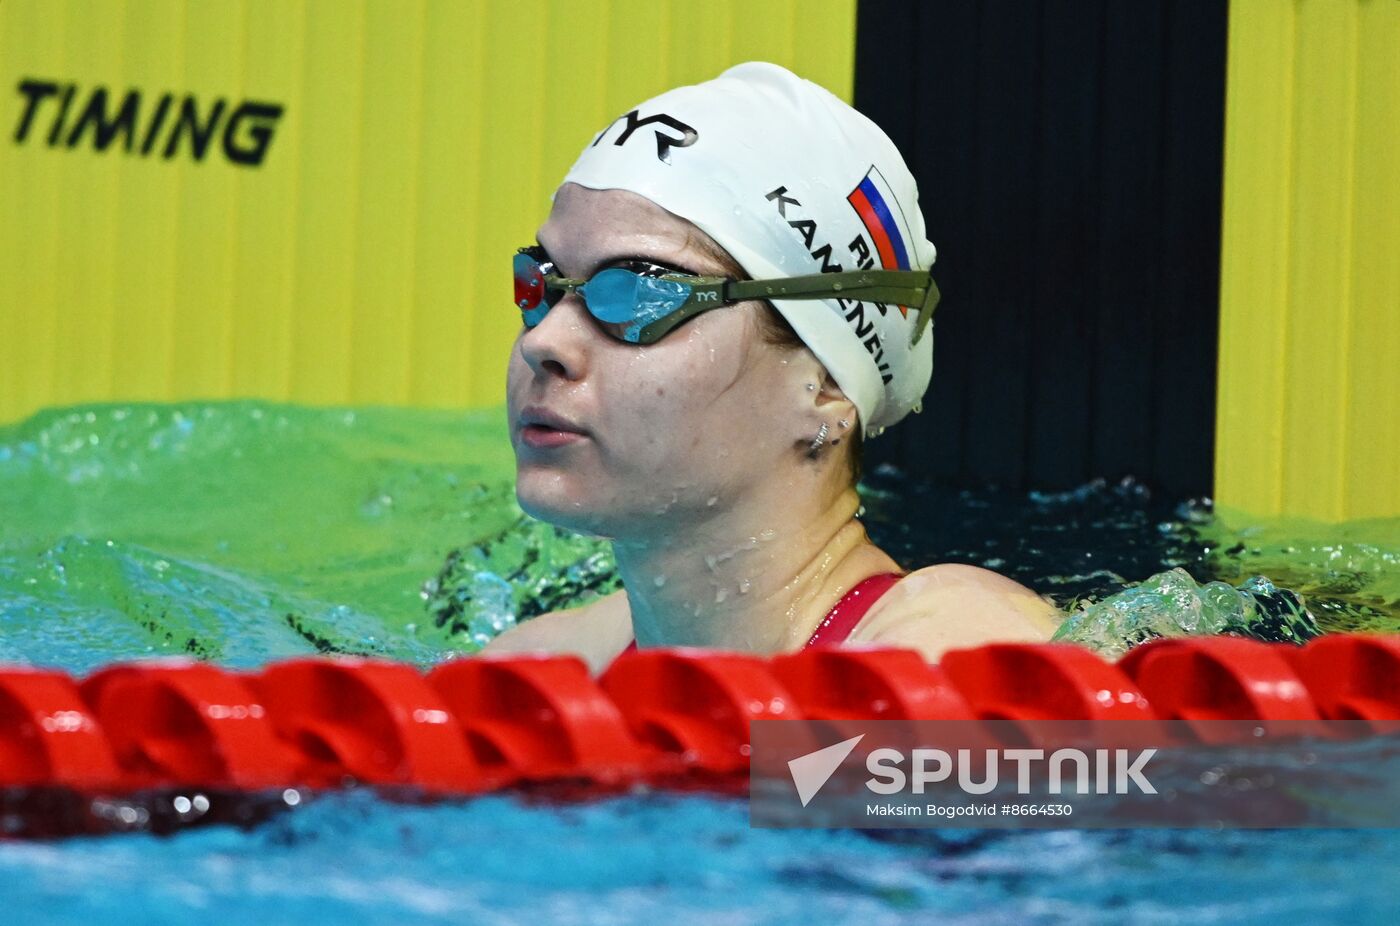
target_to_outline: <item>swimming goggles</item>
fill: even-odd
[[[539,325],[550,309],[571,292],[580,294],[590,314],[607,334],[624,342],[643,345],[655,343],[684,322],[703,312],[754,299],[821,299],[842,298],[857,302],[883,303],[902,307],[920,307],[910,344],[919,343],[941,294],[928,271],[884,270],[859,270],[752,281],[688,274],[638,260],[602,270],[586,280],[561,277],[541,246],[521,247],[514,259],[515,300],[528,329]]]

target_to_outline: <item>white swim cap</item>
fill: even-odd
[[[750,62],[730,68],[714,80],[665,92],[617,118],[587,146],[564,179],[587,188],[634,191],[706,232],[755,279],[860,269],[927,270],[936,259],[918,205],[916,183],[895,146],[877,125],[824,89],[772,63]],[[855,405],[867,436],[900,421],[921,399],[931,377],[933,342],[931,331],[911,345],[918,309],[838,300],[774,300],[774,304]]]

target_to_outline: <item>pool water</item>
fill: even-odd
[[[727,926],[762,923],[962,924],[1283,923],[1393,923],[1400,844],[1393,831],[1038,831],[905,831],[897,834],[749,829],[742,802],[671,796],[630,797],[574,806],[532,806],[504,796],[432,806],[397,806],[360,792],[327,796],[247,831],[226,827],[194,829],[169,838],[136,835],[0,845],[0,878],[11,923],[134,924],[181,923],[216,914],[220,923],[626,924],[674,921]]]
[[[642,793],[571,805],[508,796],[414,805],[359,791],[318,796],[247,827],[209,826],[162,837],[140,832],[81,839],[0,843],[0,876],[10,921],[182,922],[216,908],[231,921],[650,922],[683,908],[694,921],[808,923],[815,915],[878,922],[1160,922],[1391,921],[1400,895],[1400,837],[1392,832],[816,832],[750,830],[742,800]],[[53,410],[0,430],[0,662],[38,664],[82,674],[109,661],[183,653],[242,668],[314,651],[381,655],[427,665],[470,650],[512,622],[616,588],[607,547],[526,519],[512,500],[511,457],[500,415],[378,409],[327,410],[241,402],[103,406]],[[1150,635],[1216,628],[1281,640],[1346,628],[1400,631],[1400,519],[1334,526],[1216,520],[1203,500],[1160,499],[1133,482],[1030,495],[917,486],[888,470],[871,475],[863,490],[871,535],[905,565],[957,560],[995,568],[1051,596],[1071,614],[1065,635],[1111,654]],[[1291,593],[1261,593],[1248,581],[1261,573]]]

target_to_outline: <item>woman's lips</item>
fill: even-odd
[[[583,429],[568,417],[541,406],[530,406],[522,410],[519,418],[521,442],[532,448],[555,448],[569,445],[584,440],[587,436]]]
[[[577,432],[559,429],[538,424],[528,424],[521,427],[520,434],[522,443],[530,447],[540,449],[557,448],[585,440],[587,435]]]

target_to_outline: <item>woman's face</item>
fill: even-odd
[[[755,336],[754,314],[762,305],[752,302],[702,313],[652,345],[638,346],[613,339],[597,326],[577,294],[568,294],[532,329],[523,329],[513,346],[508,375],[508,411],[517,464],[517,495],[528,513],[568,528],[607,537],[641,536],[665,524],[720,513],[801,461],[801,441],[813,430],[800,411],[813,400],[808,385],[819,380],[820,368],[811,352],[771,346]],[[642,197],[626,191],[597,191],[567,183],[558,190],[551,213],[537,237],[563,276],[585,279],[611,265],[639,258],[689,273],[724,275],[721,265],[697,241],[703,237],[697,228]]]

